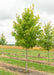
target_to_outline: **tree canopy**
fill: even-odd
[[[46,26],[44,26],[41,38],[40,45],[47,50],[49,50],[53,48],[53,40],[52,42],[53,36],[53,32],[51,31],[53,31],[51,23],[50,22],[46,24],[44,25]]]
[[[16,16],[17,23],[16,21],[13,22],[13,26],[14,30],[12,33],[12,34],[15,38],[16,40],[16,44],[17,46],[21,46],[27,48],[34,47],[37,43],[37,39],[38,39],[41,32],[41,29],[39,21],[40,18],[39,15],[35,16],[33,11],[34,9],[33,5],[32,7],[26,9],[25,7],[25,9],[21,16],[17,15]]]

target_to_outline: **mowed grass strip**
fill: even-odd
[[[34,57],[28,57],[28,59],[36,60],[47,61],[48,63],[48,59],[46,58]],[[5,55],[9,57],[11,57],[22,58],[22,59],[25,58],[26,60],[26,56],[19,56],[13,55],[9,54],[11,55],[7,54],[3,54]],[[50,62],[54,62],[54,60],[53,59],[49,59]],[[2,54],[3,53],[0,53],[1,56]]]
[[[45,65],[37,63],[34,63],[28,62],[28,68],[37,70],[42,71],[49,72],[50,73],[54,73],[54,67],[53,66]],[[26,63],[25,61],[21,61],[13,59],[4,58],[0,57],[0,61],[10,64],[12,64],[18,66],[25,67]]]
[[[26,50],[16,49],[2,49],[1,47],[0,52],[10,53],[17,54],[27,55],[26,54]],[[38,50],[40,51],[36,50],[28,50],[28,55],[34,56],[38,56],[39,52],[40,54],[40,56],[47,57],[48,57],[48,51],[44,51]],[[54,51],[49,51],[49,56],[50,58],[54,57]]]
[[[0,75],[18,75],[4,70],[0,69]]]
[[[14,49],[0,49],[0,52],[9,53],[13,54],[26,55],[26,50]],[[44,57],[48,57],[48,51],[42,51],[32,50],[28,50],[28,55],[33,56],[38,56],[39,52],[40,54],[40,56]],[[28,59],[36,60],[47,61],[49,60],[45,58],[32,57],[28,57]],[[50,51],[49,54],[49,58],[54,58],[54,52],[52,51]],[[27,58],[24,56],[18,56],[12,55],[6,55],[9,56],[13,57],[11,56],[21,58]],[[54,62],[54,60],[53,59],[49,59],[50,62]]]

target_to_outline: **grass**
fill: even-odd
[[[0,49],[0,52],[10,53],[15,54],[20,54],[25,55],[26,54],[26,50],[13,49]],[[40,56],[44,57],[48,57],[48,51],[42,51],[32,50],[28,50],[28,55],[37,56],[38,56],[39,52],[40,54]],[[28,59],[36,60],[47,61],[48,61],[48,59],[44,58],[32,57],[28,57]],[[26,58],[25,56],[20,56],[12,55],[4,54],[11,57]],[[49,54],[49,58],[54,58],[54,52],[52,51],[50,51]],[[54,60],[50,59],[49,59],[50,62],[54,62]]]
[[[39,63],[31,63],[31,62],[28,62],[28,68],[35,69],[35,70],[39,70],[39,71],[45,71],[45,72],[54,73],[54,66],[44,65],[44,64],[39,64]],[[3,58],[3,57],[0,57],[0,61],[2,61],[9,64],[12,64],[17,66],[25,67],[26,63],[25,61],[15,60],[15,59],[8,59],[8,58]],[[4,53],[11,53],[11,54],[21,54],[21,55],[26,55],[26,50],[19,50],[19,49],[0,49],[0,52],[4,52]],[[42,57],[48,57],[48,51],[28,50],[28,55],[31,55],[31,56],[38,56],[39,52],[41,57],[42,56]],[[48,61],[48,59],[45,58],[38,58],[38,57],[28,57],[28,59],[32,59],[32,60],[41,60],[41,61]],[[8,54],[4,54],[10,57],[26,58],[25,56],[8,55]],[[54,52],[52,51],[49,52],[50,58],[54,58]],[[15,75],[15,74],[6,74],[4,73],[5,75]],[[54,60],[50,60],[50,62],[54,62]],[[2,71],[0,75],[2,75],[3,72]],[[1,54],[1,53],[0,53]]]
[[[26,54],[26,50],[14,49],[0,49],[0,52],[3,52],[16,54],[24,54],[25,55]],[[45,56],[48,57],[48,51],[42,51],[38,50],[40,51],[36,50],[28,50],[28,55],[36,56],[40,53],[41,56]],[[53,56],[54,58],[54,51],[50,51],[49,54],[51,58]]]
[[[40,64],[38,63],[34,63],[28,62],[28,68],[30,68],[41,71],[49,72],[50,73],[54,73],[54,67],[52,66]],[[2,61],[6,63],[11,64],[18,66],[25,67],[26,63],[25,61],[21,61],[13,59],[4,58],[0,57],[0,61]]]
[[[18,75],[7,71],[5,71],[0,69],[0,75]]]
[[[28,57],[28,59],[36,60],[47,61],[49,60],[45,58],[33,57]],[[26,60],[26,57],[24,56],[19,56],[13,55],[3,54],[9,57],[13,57],[20,58],[25,58]],[[48,62],[54,62],[54,60],[49,59],[51,60]],[[1,54],[0,53],[0,55],[1,55]]]

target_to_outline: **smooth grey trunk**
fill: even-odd
[[[49,61],[49,49],[48,51],[48,63]]]
[[[27,53],[28,53],[26,48],[26,72],[27,70],[27,59],[28,61],[27,57]]]

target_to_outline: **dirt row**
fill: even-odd
[[[28,69],[28,71],[26,71],[24,67],[20,67],[15,65],[8,64],[3,62],[0,62],[0,68],[4,70],[9,71],[15,73],[17,73],[19,75],[52,75],[54,74],[47,73],[43,71],[34,70],[32,69]]]
[[[49,62],[45,61],[35,60],[28,59],[28,62],[39,63],[40,64],[44,64],[52,66],[54,66],[54,63]],[[10,57],[6,55],[0,55],[0,57],[5,57],[6,58],[18,60],[25,61],[27,60],[24,58],[20,58],[14,57]]]
[[[0,52],[2,54],[14,55],[19,56],[25,56],[27,55],[15,54],[8,53],[2,52]],[[39,58],[44,58],[49,59],[46,57],[39,56],[41,55],[39,53],[38,56],[34,56],[28,55],[28,57],[32,57]],[[54,60],[54,58],[49,58],[53,60]]]

